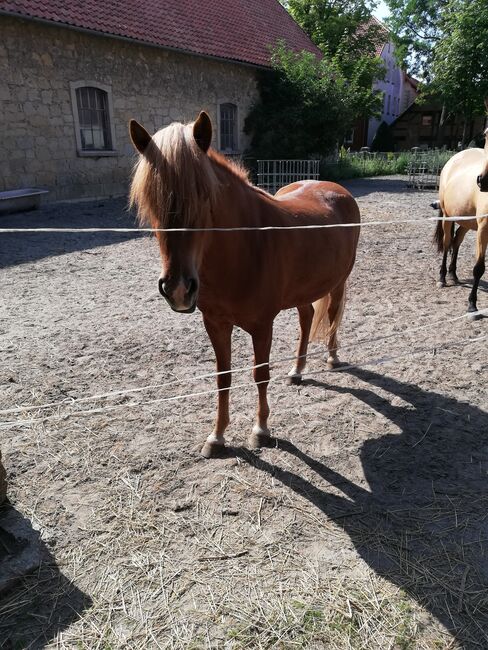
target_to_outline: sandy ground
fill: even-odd
[[[55,415],[47,421],[1,429],[0,443],[10,483],[9,496],[17,516],[38,531],[44,555],[43,569],[0,598],[0,647],[171,648],[488,648],[488,451],[487,342],[468,340],[488,335],[488,320],[443,322],[465,312],[474,257],[474,235],[469,235],[461,248],[458,274],[464,284],[440,290],[435,285],[440,261],[431,244],[433,223],[363,228],[341,333],[342,359],[353,366],[327,373],[322,354],[309,360],[309,375],[301,387],[286,387],[283,377],[291,363],[275,363],[269,393],[276,447],[255,454],[246,448],[257,397],[249,372],[234,376],[234,384],[250,384],[231,394],[230,457],[207,461],[197,454],[202,440],[211,430],[215,409],[212,393],[177,401],[154,401],[214,388],[214,381],[193,379],[214,369],[214,357],[199,315],[174,315],[157,293],[158,251],[153,238],[122,235],[0,235],[0,409],[43,404],[132,388],[164,384],[138,393],[1,416],[2,422]],[[363,221],[430,217],[434,193],[409,191],[400,178],[381,178],[346,183],[359,202]],[[38,212],[1,218],[0,226],[118,226],[130,223],[123,200],[47,207]],[[271,360],[289,356],[295,349],[298,325],[295,311],[278,315]],[[252,364],[251,343],[246,333],[234,331],[233,367]],[[479,308],[488,307],[486,280],[479,291]]]

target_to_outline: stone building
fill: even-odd
[[[173,121],[191,121],[203,108],[211,115],[214,126],[214,146],[227,153],[241,153],[247,145],[242,126],[250,107],[257,98],[256,80],[258,71],[270,66],[270,47],[282,39],[295,50],[319,51],[277,0],[119,0],[44,0],[4,0],[0,5],[0,115],[2,138],[0,148],[0,191],[29,187],[41,187],[49,190],[48,200],[114,196],[125,194],[134,157],[127,130],[128,119],[135,118],[153,132]]]

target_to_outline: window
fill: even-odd
[[[224,152],[238,152],[238,139],[237,135],[238,131],[237,126],[237,105],[230,103],[222,103],[220,106],[219,118],[220,150]]]
[[[110,87],[94,82],[75,82],[70,84],[71,90],[72,105],[75,125],[75,133],[78,152],[79,156],[98,156],[115,155],[114,129],[113,124],[111,93]]]
[[[422,116],[422,126],[432,126],[432,115],[425,114],[423,115]]]
[[[387,112],[387,114],[390,114],[391,99],[391,95],[388,95]]]

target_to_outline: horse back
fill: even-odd
[[[275,199],[279,201],[283,207],[291,208],[296,219],[312,223],[323,220],[329,223],[360,223],[360,212],[354,197],[345,187],[333,182],[308,180],[295,182],[280,189],[275,195]]]

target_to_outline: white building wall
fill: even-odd
[[[374,81],[373,88],[380,91],[383,95],[383,100],[382,113],[380,118],[371,118],[368,127],[367,145],[371,146],[374,137],[378,128],[383,120],[389,125],[397,118],[399,114],[405,110],[404,106],[403,95],[404,77],[403,72],[397,64],[395,55],[393,42],[388,42],[383,48],[381,55],[386,70],[385,79]]]

